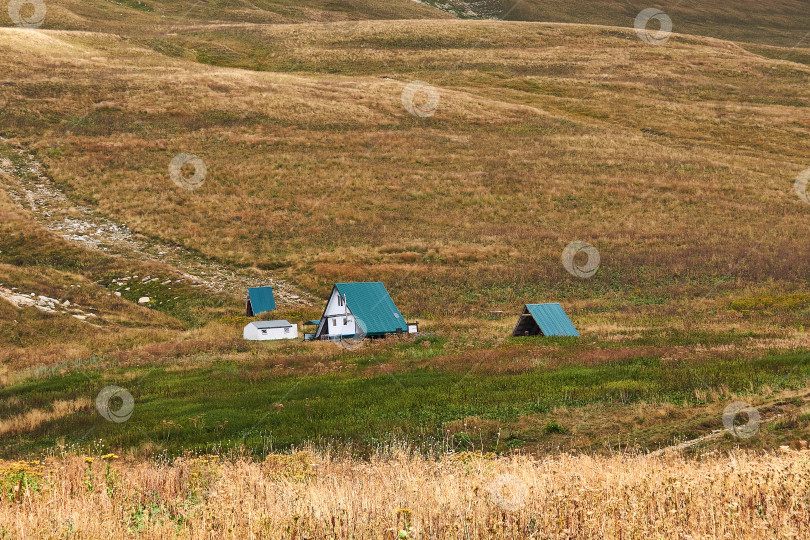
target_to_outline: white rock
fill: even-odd
[[[138,299],[138,304],[142,304],[141,305],[149,303],[151,301],[150,297],[142,297]]]
[[[121,292],[117,291],[116,290],[114,294],[119,297],[121,297],[121,295],[122,297]]]

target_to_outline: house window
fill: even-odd
[[[288,334],[290,329],[289,327],[285,327],[284,329],[284,333],[287,334]]]
[[[348,323],[348,318],[344,317],[343,321],[343,325],[347,325]]]
[[[339,294],[338,299],[338,306],[343,306],[343,299],[342,295]]]
[[[332,325],[333,327],[336,326],[337,320],[338,319],[333,318],[332,321]]]
[[[267,334],[267,330],[266,329],[262,329],[261,332],[264,336],[265,335]]]

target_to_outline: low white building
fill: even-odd
[[[245,326],[243,333],[244,340],[269,340],[296,339],[298,336],[298,330],[297,325],[291,323],[286,320],[275,320],[271,321],[262,321],[252,322]]]

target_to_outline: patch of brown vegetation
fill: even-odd
[[[561,455],[542,458],[523,456],[501,457],[471,453],[451,454],[440,460],[422,458],[403,449],[378,452],[370,461],[356,461],[337,455],[312,452],[270,456],[265,463],[219,459],[215,456],[179,459],[165,466],[145,461],[112,462],[110,475],[101,459],[89,464],[79,457],[46,462],[47,480],[40,491],[29,491],[15,504],[0,504],[0,520],[12,535],[41,535],[68,528],[90,539],[129,535],[133,523],[142,523],[141,535],[148,539],[189,534],[199,538],[220,538],[223,534],[244,536],[353,539],[450,538],[490,539],[528,538],[532,536],[622,538],[633,536],[681,536],[684,530],[695,537],[760,539],[764,530],[778,537],[806,537],[810,532],[803,501],[810,497],[810,474],[806,452],[787,451],[764,455],[736,452],[693,460],[676,455],[654,458],[622,453],[607,457]]]
[[[32,431],[38,428],[41,424],[62,418],[79,411],[91,409],[91,401],[87,398],[79,398],[71,401],[59,400],[54,401],[53,405],[51,410],[36,409],[11,417],[0,419],[0,436],[5,436]]]

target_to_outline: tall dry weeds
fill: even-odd
[[[0,531],[15,538],[65,537],[120,538],[135,534],[147,538],[433,538],[437,539],[576,538],[807,538],[809,533],[810,468],[806,453],[789,451],[764,455],[741,453],[707,455],[697,460],[679,456],[651,457],[624,455],[597,457],[565,455],[540,459],[522,456],[506,457],[460,453],[437,461],[399,450],[379,454],[367,462],[308,452],[270,458],[264,463],[208,457],[179,459],[168,465],[141,461],[121,463],[72,457],[47,461],[47,473],[39,489],[0,503]]]

